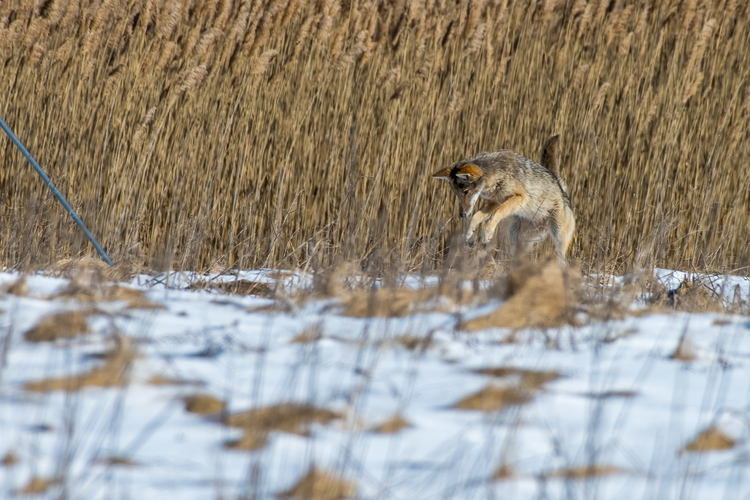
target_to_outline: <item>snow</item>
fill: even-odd
[[[199,277],[191,273],[170,273],[161,277],[140,276],[123,285],[138,289],[165,309],[128,309],[125,301],[86,303],[53,297],[69,280],[37,274],[27,277],[28,295],[0,294],[0,457],[13,450],[19,463],[0,469],[0,497],[11,497],[34,477],[63,478],[40,497],[97,498],[274,498],[304,476],[313,464],[357,484],[359,498],[429,499],[436,498],[593,498],[598,499],[747,498],[750,494],[748,431],[750,420],[750,317],[720,313],[650,314],[574,327],[520,332],[516,343],[502,343],[510,330],[497,328],[471,333],[456,331],[457,314],[419,313],[401,318],[344,318],[336,299],[312,300],[289,313],[258,309],[272,300],[185,289]],[[183,397],[206,393],[226,402],[228,414],[280,403],[306,403],[341,413],[342,417],[328,424],[312,424],[308,436],[272,430],[266,446],[254,452],[229,450],[223,444],[242,436],[243,430],[221,424],[221,419],[186,412]],[[76,392],[30,392],[23,387],[29,381],[85,373],[102,364],[100,355],[112,347],[113,333],[131,338],[139,353],[125,387],[88,387]],[[488,412],[454,408],[455,403],[489,386],[517,385],[520,376],[497,378],[477,372],[492,366],[558,372],[562,375],[534,392],[530,402]],[[92,334],[32,344],[22,335],[50,313],[97,308],[88,320]],[[736,442],[730,449],[696,453],[683,449],[703,430],[715,426]],[[750,298],[749,280],[730,276],[710,281],[727,297]],[[594,464],[618,468],[614,474],[578,479],[555,476],[555,471]],[[252,270],[233,276],[200,276],[206,280],[243,279],[273,283],[279,276],[271,270]],[[372,429],[397,413],[412,425],[392,434],[376,434]],[[691,343],[697,357],[692,363],[669,358],[683,337]],[[295,272],[279,279],[286,290],[310,285],[310,276]],[[672,289],[683,280],[682,273],[659,269],[654,278]],[[404,335],[431,339],[431,343],[409,350],[397,340]],[[290,343],[297,335],[314,327],[323,335],[317,342]],[[478,316],[497,308],[498,301],[460,311],[464,317]],[[406,276],[402,285],[417,289],[437,279]],[[187,381],[182,385],[153,385],[148,382],[155,375]],[[503,462],[515,472],[511,478],[492,480]],[[102,459],[125,456],[137,465],[107,465]],[[19,279],[18,273],[0,273],[0,288]]]

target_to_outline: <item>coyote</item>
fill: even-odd
[[[460,161],[433,174],[434,178],[447,180],[459,200],[460,217],[465,218],[471,215],[479,198],[486,200],[482,209],[476,211],[470,221],[464,240],[471,247],[474,243],[476,230],[481,223],[485,222],[480,241],[486,244],[490,241],[499,222],[506,217],[513,216],[509,231],[509,240],[513,257],[520,258],[532,247],[545,239],[548,234],[552,237],[560,263],[565,264],[567,250],[574,232],[575,222],[571,204],[563,183],[558,176],[558,159],[557,150],[559,134],[548,139],[544,146],[540,165],[509,150],[481,154],[473,158]]]

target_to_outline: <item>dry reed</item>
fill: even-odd
[[[560,163],[577,216],[578,232],[571,253],[586,271],[656,265],[747,274],[750,257],[750,173],[746,167],[750,156],[747,66],[750,42],[750,8],[744,3],[680,2],[595,2],[499,2],[387,2],[341,3],[334,0],[312,3],[117,0],[89,5],[55,0],[42,9],[33,0],[13,0],[0,4],[0,94],[4,96],[0,113],[30,149],[116,260],[129,259],[127,248],[140,247],[145,264],[154,268],[206,269],[220,261],[235,267],[328,265],[341,257],[409,269],[440,269],[450,252],[451,235],[461,230],[452,193],[427,175],[437,168],[483,150],[509,148],[536,159],[543,139],[561,132]],[[65,257],[92,253],[90,246],[6,139],[0,140],[0,264],[18,269],[40,268]]]

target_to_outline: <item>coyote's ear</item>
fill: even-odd
[[[482,171],[477,165],[473,164],[467,164],[458,170],[455,175],[461,180],[474,182],[482,176]]]
[[[449,168],[444,168],[432,174],[432,177],[436,179],[441,179],[445,180],[450,181],[450,175],[451,169]]]

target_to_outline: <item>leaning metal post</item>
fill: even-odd
[[[94,246],[101,257],[107,264],[112,265],[112,261],[72,207],[54,184],[20,141],[4,121],[0,117],[0,127],[9,137],[14,144],[22,153],[52,192],[55,197],[63,206],[84,233],[88,239]]]

